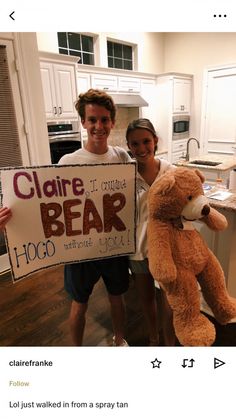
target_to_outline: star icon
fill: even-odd
[[[152,361],[151,362],[153,366],[153,368],[160,368],[160,365],[162,361],[160,361],[156,358]]]

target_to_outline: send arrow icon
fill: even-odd
[[[217,358],[214,358],[214,369],[215,369],[225,364],[225,362]]]

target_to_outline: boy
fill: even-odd
[[[72,303],[70,317],[70,324],[73,341],[75,345],[80,346],[82,345],[89,297],[97,281],[102,277],[106,286],[111,307],[111,314],[114,332],[113,343],[114,346],[129,346],[124,338],[125,309],[122,294],[127,291],[129,283],[128,268],[128,257],[116,257],[108,259],[89,261],[68,265],[65,266],[65,288],[72,298]],[[60,159],[59,164],[73,164],[114,163],[131,161],[131,159],[126,151],[119,147],[113,147],[108,145],[108,138],[111,130],[115,123],[116,108],[111,97],[103,91],[91,89],[84,94],[80,94],[75,106],[80,116],[82,125],[87,131],[88,139],[84,148],[78,150],[73,153],[65,155]]]

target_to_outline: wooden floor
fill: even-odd
[[[13,284],[9,273],[0,276],[0,346],[71,346],[72,342],[70,337],[68,320],[70,308],[70,301],[63,287],[63,266],[42,271]],[[84,346],[111,346],[112,330],[108,301],[103,282],[99,280],[90,299],[84,341]],[[149,344],[145,324],[139,303],[134,281],[131,278],[129,289],[125,296],[127,315],[126,338],[130,346],[145,346]],[[216,324],[217,338],[214,346],[236,346],[236,324],[230,324],[223,327]]]

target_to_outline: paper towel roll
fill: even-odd
[[[236,171],[235,169],[230,171],[229,184],[229,190],[236,191]]]

